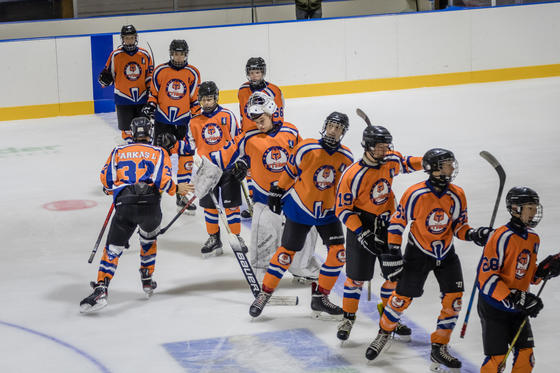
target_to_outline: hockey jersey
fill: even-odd
[[[147,102],[152,74],[154,68],[152,59],[149,53],[143,48],[137,48],[135,52],[127,52],[121,46],[111,53],[106,63],[105,68],[112,73],[114,84],[115,105],[139,105]]]
[[[467,231],[471,228],[468,223],[467,202],[463,189],[453,184],[449,184],[447,188],[439,194],[428,181],[424,181],[409,187],[403,195],[395,213],[391,217],[388,233],[388,243],[401,246],[402,240],[402,235],[408,223],[411,223],[409,237],[422,252],[438,260],[444,259],[452,246],[454,235],[460,239],[465,240]]]
[[[396,202],[392,187],[394,177],[401,173],[410,173],[422,169],[422,157],[404,156],[396,151],[391,151],[387,154],[385,163],[375,166],[368,165],[362,160],[351,165],[343,174],[337,189],[336,215],[349,229],[358,234],[362,232],[362,223],[355,208],[365,211],[380,217],[388,222],[396,207]]]
[[[108,158],[101,172],[100,177],[101,182],[106,189],[112,192],[115,200],[119,193],[126,186],[135,184],[139,182],[145,182],[149,184],[154,184],[160,192],[166,192],[173,196],[176,191],[176,186],[172,178],[172,171],[171,160],[168,154],[162,148],[140,143],[134,143],[115,147]]]
[[[247,106],[249,98],[255,91],[259,91],[263,92],[274,99],[277,109],[273,116],[273,124],[281,124],[284,120],[284,98],[280,88],[273,84],[265,81],[265,88],[258,90],[253,89],[247,81],[239,89],[238,94],[239,108],[241,116],[241,125],[242,131],[247,132],[256,129],[257,127],[254,121],[249,118],[247,112]]]
[[[498,228],[490,237],[484,249],[482,257],[477,270],[477,286],[480,290],[480,294],[487,302],[500,309],[513,312],[513,307],[505,298],[509,295],[511,288],[527,292],[530,284],[538,282],[534,278],[537,267],[537,255],[540,242],[540,238],[536,232],[530,229],[520,233],[514,230],[507,224]]]
[[[248,164],[253,180],[253,201],[268,204],[268,196],[271,184],[278,181],[295,147],[301,140],[298,129],[292,124],[286,122],[267,133],[263,133],[258,130],[254,130],[238,135],[234,141],[230,141],[224,148],[210,153],[210,160],[224,170],[234,164],[238,159],[243,158]]]
[[[187,125],[193,115],[197,114],[200,110],[200,106],[198,100],[198,89],[200,82],[200,74],[197,68],[191,65],[187,65],[182,68],[178,69],[173,66],[169,62],[160,65],[154,70],[150,92],[150,96],[148,101],[157,104],[157,108],[154,119],[158,122],[173,125]]]
[[[299,223],[309,225],[322,225],[331,223],[337,220],[335,213],[336,187],[344,170],[354,161],[351,151],[346,147],[341,145],[336,150],[328,151],[321,145],[321,140],[311,139],[306,139],[296,147],[278,183],[279,187],[287,191],[283,198],[283,210],[285,215],[292,220]]]

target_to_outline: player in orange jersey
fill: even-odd
[[[111,153],[101,172],[100,178],[105,192],[113,195],[115,213],[111,221],[106,243],[100,264],[96,283],[92,282],[93,293],[80,302],[80,312],[85,313],[96,311],[107,305],[107,288],[116,271],[121,254],[137,226],[140,240],[140,271],[142,286],[147,297],[151,296],[156,286],[156,282],[152,280],[157,250],[157,236],[162,218],[160,205],[161,193],[166,192],[170,195],[179,194],[183,195],[192,190],[191,186],[184,184],[177,185],[173,182],[171,172],[171,161],[166,150],[150,145],[151,139],[152,125],[146,117],[132,119],[131,128],[134,144],[117,146]]]
[[[155,141],[162,133],[171,133],[178,139],[182,139],[186,136],[187,128],[192,116],[200,113],[200,106],[198,100],[198,87],[200,83],[200,74],[197,68],[187,63],[189,48],[186,40],[173,40],[170,44],[170,61],[160,65],[154,70],[148,103],[143,110],[145,115],[155,119],[154,136]],[[177,182],[189,182],[192,174],[193,158],[192,154],[178,151]],[[177,206],[179,210],[186,204],[181,198],[177,197]],[[197,205],[191,204],[187,212],[193,215]]]
[[[102,87],[106,87],[114,83],[114,96],[118,123],[118,127],[121,131],[122,139],[131,144],[132,140],[130,132],[130,124],[132,119],[141,115],[142,108],[147,101],[152,73],[154,68],[152,58],[146,50],[137,46],[138,41],[137,32],[133,25],[124,25],[121,30],[121,37],[122,45],[111,53],[102,72],[99,74],[98,81]]]
[[[376,258],[381,262],[381,255],[388,253],[387,238],[387,228],[389,220],[396,207],[395,197],[392,188],[394,177],[402,173],[410,173],[421,169],[422,157],[403,156],[398,152],[392,150],[392,135],[384,126],[369,126],[364,129],[361,143],[364,150],[363,158],[345,171],[338,186],[337,193],[336,216],[347,226],[346,245],[347,255],[343,305],[344,317],[338,327],[337,336],[340,341],[348,340],[356,316],[364,282],[372,280]],[[389,273],[384,273],[385,281],[381,288],[382,306],[385,306],[389,297],[396,286],[396,281],[391,278]],[[405,339],[410,337],[411,329],[399,322],[394,333]]]
[[[448,368],[457,369],[462,365],[460,361],[449,353],[447,347],[461,308],[461,302],[464,286],[460,262],[453,245],[453,236],[465,241],[473,241],[480,246],[484,246],[491,230],[487,227],[471,228],[468,223],[467,202],[463,189],[451,183],[459,170],[454,155],[451,151],[439,148],[428,150],[422,160],[423,169],[429,174],[428,180],[412,185],[404,194],[396,211],[392,216],[388,230],[389,254],[382,254],[381,264],[386,277],[398,280],[397,286],[389,299],[381,317],[379,333],[366,350],[366,359],[373,360],[378,356],[396,327],[402,313],[410,304],[413,298],[421,296],[428,274],[433,271],[440,288],[442,309],[438,317],[436,330],[431,336],[431,359],[434,364],[433,369],[441,369],[440,365],[444,365]],[[404,253],[404,267],[400,249],[403,233],[410,222],[409,240]]]
[[[483,347],[485,356],[480,373],[501,373],[498,367],[503,360],[516,333],[527,316],[535,317],[543,307],[541,299],[529,291],[530,285],[557,276],[560,272],[560,264],[559,255],[549,256],[537,266],[537,256],[540,240],[538,234],[533,230],[542,219],[542,207],[537,193],[529,187],[514,187],[506,194],[506,205],[511,217],[509,223],[496,229],[489,239],[478,267],[477,286],[479,290],[478,311],[482,326]],[[528,373],[532,372],[535,362],[533,353],[534,341],[530,323],[527,321],[514,346],[514,360],[511,372]]]
[[[351,151],[340,143],[342,138],[348,129],[349,123],[347,115],[339,112],[332,112],[326,119],[321,132],[322,136],[320,140],[308,139],[298,144],[277,185],[271,186],[268,202],[270,209],[279,215],[284,210],[286,218],[280,245],[271,259],[262,284],[262,289],[250,307],[249,313],[253,317],[259,316],[286,271],[291,266],[295,254],[303,249],[306,236],[312,227],[315,226],[328,250],[327,257],[321,268],[318,281],[311,284],[312,296],[311,307],[314,317],[323,316],[341,318],[343,310],[329,300],[328,296],[337,279],[345,261],[344,235],[341,222],[337,218],[335,214],[336,187],[342,173],[354,160]]]
[[[202,82],[199,88],[199,101],[202,108],[202,113],[191,120],[187,136],[187,141],[184,146],[189,146],[188,153],[196,150],[199,155],[208,157],[211,152],[218,150],[238,135],[241,131],[234,114],[229,110],[222,107],[218,104],[219,92],[218,88],[213,81]],[[213,192],[218,201],[220,193],[225,210],[230,230],[238,236],[242,248],[248,250],[240,235],[240,219],[241,191],[239,182],[230,171],[225,171]],[[200,198],[200,206],[204,208],[206,226],[209,237],[200,251],[204,258],[214,255],[219,255],[223,253],[220,235],[218,212],[209,194]],[[181,143],[179,150],[183,146]]]

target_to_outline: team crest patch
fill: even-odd
[[[399,298],[395,296],[393,296],[391,301],[391,305],[394,309],[398,309],[404,306],[405,300]]]
[[[387,202],[391,194],[391,186],[389,182],[385,179],[381,178],[373,186],[370,192],[370,200],[376,205],[381,205]]]
[[[458,297],[452,303],[452,307],[454,311],[459,312],[461,311],[462,307],[462,298]]]
[[[223,136],[223,132],[222,130],[217,124],[213,123],[208,123],[203,127],[202,132],[202,137],[206,143],[210,145],[214,145],[220,142]]]
[[[518,255],[517,260],[515,275],[516,279],[520,279],[524,278],[527,272],[529,265],[531,257],[530,251],[526,249],[525,249]]]
[[[185,162],[184,166],[185,170],[190,171],[192,171],[193,167],[193,161],[187,161],[189,162]]]
[[[440,208],[436,208],[429,213],[426,219],[426,226],[429,232],[433,234],[440,234],[446,230],[449,224],[449,217],[445,211]]]
[[[276,173],[283,172],[284,168],[288,161],[289,155],[287,151],[283,148],[278,146],[274,146],[267,149],[264,153],[262,159],[263,164],[267,170]]]
[[[285,253],[280,253],[278,257],[278,261],[280,264],[285,266],[290,264],[292,260],[291,256]]]
[[[142,68],[135,62],[130,62],[125,66],[124,71],[124,73],[127,79],[133,81],[137,81],[140,77],[142,72]]]
[[[346,252],[343,248],[336,253],[336,256],[337,258],[340,263],[345,263],[346,261]]]
[[[182,98],[186,95],[187,90],[186,86],[184,82],[178,79],[172,79],[167,83],[166,90],[168,97],[174,100],[178,100]]]
[[[321,191],[325,190],[334,186],[336,176],[336,172],[333,166],[328,165],[324,165],[316,170],[313,177],[314,183],[317,189]]]

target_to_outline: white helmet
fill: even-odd
[[[276,112],[277,106],[274,101],[273,98],[261,91],[253,92],[248,101],[247,108],[247,114],[251,119],[256,118],[263,114],[266,114],[271,116]]]

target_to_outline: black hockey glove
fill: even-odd
[[[156,138],[155,145],[163,148],[170,154],[177,141],[177,140],[174,134],[168,133],[160,133]]]
[[[370,229],[366,229],[361,232],[361,233],[357,235],[357,239],[361,246],[367,251],[373,255],[379,255],[380,253],[377,249],[376,241],[375,239],[375,235]]]
[[[107,69],[103,69],[99,75],[98,78],[98,82],[104,87],[108,86],[112,84],[114,80],[113,79],[112,73],[108,70]]]
[[[397,281],[400,279],[403,269],[403,258],[401,252],[400,247],[396,245],[389,245],[389,252],[387,253],[381,254],[381,258],[380,262],[382,273],[384,278],[392,282]]]
[[[270,209],[270,210],[276,214],[280,215],[282,211],[282,196],[284,195],[285,191],[285,190],[281,188],[276,185],[272,184],[270,190],[268,198],[268,205]]]
[[[513,304],[514,308],[525,313],[530,317],[536,317],[540,311],[544,307],[541,298],[529,292],[521,291],[511,292],[508,296]]]
[[[484,247],[485,246],[492,231],[493,230],[489,227],[481,227],[477,228],[471,228],[467,233],[467,240],[473,241],[476,245]]]
[[[551,279],[549,278],[557,277],[560,273],[560,253],[554,255],[550,255],[543,260],[538,266],[535,275],[536,278]]]
[[[142,114],[151,120],[155,117],[156,105],[152,102],[148,102],[141,110]]]
[[[231,173],[234,178],[241,182],[246,176],[247,175],[248,167],[246,162],[242,160],[240,160],[235,163],[234,164],[231,170]]]

